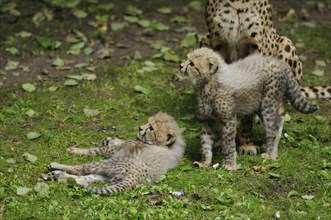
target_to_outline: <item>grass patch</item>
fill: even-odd
[[[285,218],[317,218],[326,219],[330,212],[330,157],[331,151],[330,140],[330,113],[309,116],[298,114],[290,110],[291,120],[284,125],[288,138],[282,138],[280,146],[280,159],[276,162],[266,161],[257,156],[239,156],[238,161],[241,165],[241,169],[233,173],[211,168],[203,169],[194,169],[191,165],[194,160],[199,159],[198,125],[192,115],[192,94],[176,90],[171,79],[176,68],[160,62],[156,64],[158,70],[150,73],[136,73],[141,67],[140,62],[124,67],[99,66],[99,77],[96,81],[80,81],[77,87],[68,87],[58,84],[59,89],[51,93],[48,88],[55,83],[47,82],[38,84],[36,92],[25,92],[18,84],[2,89],[0,116],[1,123],[0,176],[0,196],[5,218],[35,218],[39,219],[62,218],[74,219],[85,218],[91,219],[98,218],[133,218],[154,219],[193,218],[197,219],[232,218],[272,219],[277,211]],[[47,164],[53,161],[71,164],[79,164],[98,159],[66,154],[65,149],[70,146],[88,147],[108,136],[115,136],[125,139],[133,138],[139,125],[145,122],[148,116],[158,111],[171,113],[178,121],[181,127],[186,128],[184,135],[188,143],[186,157],[182,164],[167,174],[167,178],[155,184],[143,184],[132,190],[116,195],[106,196],[91,195],[76,187],[70,188],[58,182],[47,182],[49,189],[44,193],[37,192],[33,189],[38,182],[44,182],[39,175],[47,171]],[[89,118],[83,113],[85,108],[100,110],[100,114]],[[26,151],[38,157],[35,164],[25,160],[23,155]],[[25,135],[33,131],[40,133],[41,137],[29,141]],[[17,196],[18,187],[24,187],[32,190],[26,195]],[[138,93],[134,88],[137,84],[149,90],[148,94]],[[183,197],[172,196],[169,192],[182,190],[186,193]],[[267,170],[259,172],[252,170],[253,166],[264,166]],[[30,117],[25,113],[32,108],[36,113]],[[155,205],[147,193],[157,196]],[[213,161],[220,162],[221,158],[218,154]],[[256,128],[256,133],[261,136],[261,128]],[[301,197],[306,195],[314,197],[310,200]],[[322,107],[331,105],[326,101]]]

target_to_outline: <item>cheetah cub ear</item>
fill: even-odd
[[[209,70],[210,74],[213,74],[217,72],[218,70],[219,63],[216,57],[210,57],[208,58],[209,66]]]

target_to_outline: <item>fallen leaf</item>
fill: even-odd
[[[84,80],[89,80],[89,81],[97,79],[96,78],[96,74],[84,73],[83,72],[82,77]]]
[[[49,188],[49,187],[46,183],[42,182],[36,182],[38,183],[34,186],[34,190],[39,193],[44,193],[48,192]]]
[[[42,135],[40,133],[36,132],[29,132],[27,135],[27,139],[30,140],[32,140],[40,137]]]
[[[157,23],[151,23],[151,25],[150,25],[152,29],[159,31],[163,31],[171,29],[168,27],[170,26],[167,26],[161,23],[155,22]]]
[[[195,0],[197,1],[192,1],[189,3],[189,7],[193,8],[197,10],[201,9],[202,7],[202,5],[201,1],[199,1]]]
[[[140,20],[136,17],[132,16],[124,16],[124,18],[123,16],[124,20],[130,23],[136,23]]]
[[[13,70],[17,69],[17,68],[19,64],[19,62],[15,61],[11,61],[10,59],[7,63],[6,67],[5,65],[5,70]]]
[[[280,178],[280,175],[275,173],[270,173],[272,172],[268,173],[269,177],[272,178]]]
[[[88,47],[84,49],[83,52],[84,54],[89,55],[93,53],[94,51],[92,48]]]
[[[180,43],[181,47],[195,47],[197,45],[198,41],[197,34],[194,32],[190,32],[186,34],[186,36],[182,39]]]
[[[178,23],[182,23],[187,21],[186,17],[182,16],[176,16],[170,20],[171,22]]]
[[[292,190],[288,193],[287,197],[289,198],[293,196],[298,196],[299,194],[297,191],[293,190]]]
[[[84,11],[83,10],[74,8],[72,12],[75,17],[80,19],[83,18],[87,17],[88,14]]]
[[[72,79],[78,80],[82,80],[84,78],[80,75],[68,75],[65,77]]]
[[[135,85],[137,86],[134,86],[134,90],[137,92],[139,92],[145,94],[149,94],[150,92],[148,89],[139,85]]]
[[[17,189],[16,194],[20,196],[23,196],[29,193],[31,190],[30,188],[22,187],[17,187]]]
[[[52,65],[58,67],[63,67],[64,66],[64,62],[61,58],[57,57],[53,62]]]
[[[141,26],[145,28],[149,27],[151,23],[149,20],[139,20],[137,23]]]
[[[321,60],[317,60],[315,61],[316,65],[320,66],[325,67],[327,66],[325,62],[326,61]]]
[[[163,7],[161,9],[160,7],[157,11],[160,13],[165,14],[170,14],[172,11],[172,9],[168,7]]]
[[[81,42],[77,43],[71,46],[69,50],[66,52],[69,54],[76,55],[80,54],[81,50],[85,45],[85,43],[84,42]]]
[[[115,22],[113,23],[111,23],[111,29],[115,31],[123,30],[125,27],[125,23]]]
[[[313,71],[312,74],[313,74],[317,76],[324,76],[324,70],[317,69]]]
[[[306,200],[311,200],[316,196],[310,195],[302,195],[301,197]]]
[[[10,158],[5,161],[8,163],[15,164],[16,162],[14,158]]]
[[[165,61],[169,61],[178,63],[180,60],[179,56],[176,54],[170,53],[170,51],[168,51],[164,53],[163,57]]]
[[[24,31],[22,31],[18,33],[14,36],[17,36],[23,38],[27,38],[32,36],[32,33]]]
[[[100,112],[100,111],[96,109],[90,109],[86,108],[83,110],[85,115],[88,117],[93,117],[101,113]]]
[[[36,90],[36,88],[33,84],[29,83],[24,83],[23,85],[22,83],[22,87],[25,91],[29,92],[32,92]]]
[[[56,7],[63,8],[73,8],[79,4],[80,4],[81,0],[44,0],[47,2],[52,5]]]
[[[27,152],[23,154],[23,156],[25,159],[26,160],[32,162],[30,163],[35,163],[37,161],[37,157],[36,156],[31,154]]]
[[[25,114],[29,117],[33,117],[31,116],[35,115],[35,111],[32,109],[30,109],[25,112]]]
[[[57,90],[59,88],[55,86],[51,86],[47,89],[51,92],[53,92]]]
[[[137,15],[141,15],[142,13],[142,11],[136,7],[135,7],[131,5],[129,5],[128,7],[127,5],[126,12],[127,14],[135,16]]]
[[[18,49],[14,47],[9,47],[11,48],[6,48],[6,51],[13,55],[15,55],[19,53],[19,50]]]
[[[74,86],[78,85],[78,81],[73,79],[69,79],[65,81],[64,84],[66,86]]]

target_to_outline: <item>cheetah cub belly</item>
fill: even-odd
[[[237,115],[245,115],[256,113],[261,117],[266,131],[266,142],[262,148],[263,153],[261,157],[269,159],[276,159],[278,155],[278,145],[281,134],[281,129],[283,120],[278,111],[280,105],[284,97],[287,97],[296,110],[303,113],[311,113],[317,110],[318,106],[309,104],[307,100],[301,93],[299,84],[295,79],[292,73],[282,61],[272,57],[267,57],[257,54],[235,62],[231,64],[226,64],[224,60],[216,53],[212,50],[207,48],[200,48],[187,55],[187,60],[180,65],[180,70],[184,76],[188,76],[192,79],[196,93],[197,99],[197,116],[202,121],[202,126],[200,134],[201,144],[202,161],[196,163],[200,166],[209,166],[212,161],[212,131],[210,125],[210,120],[218,120],[222,125],[222,152],[224,155],[223,167],[228,170],[236,170],[236,147],[235,143]]]
[[[173,117],[169,116],[168,114],[160,112],[148,119],[148,123],[139,127],[139,131],[137,136],[137,140],[126,141],[116,138],[108,138],[104,140],[103,147],[99,148],[79,148],[71,147],[66,150],[71,153],[85,155],[97,155],[106,157],[107,159],[101,161],[75,166],[61,164],[53,162],[48,167],[53,171],[44,176],[46,177],[65,182],[70,178],[74,178],[78,185],[88,189],[90,192],[105,195],[119,192],[143,182],[147,179],[154,181],[169,170],[179,164],[183,157],[185,145],[180,129]],[[100,188],[88,185],[96,182],[110,183],[110,185]]]

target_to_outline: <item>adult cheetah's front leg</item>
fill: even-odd
[[[239,142],[240,146],[239,147],[239,153],[244,154],[252,155],[256,155],[259,151],[260,150],[258,146],[254,145],[252,138],[253,120],[254,115],[248,115],[244,117],[243,118],[240,123]]]

